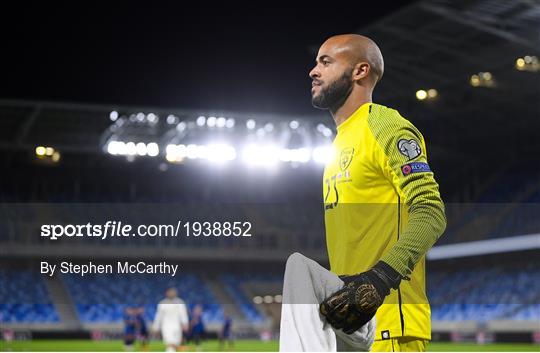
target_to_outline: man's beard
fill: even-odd
[[[312,105],[317,108],[322,109],[330,109],[331,111],[335,111],[341,107],[344,103],[352,91],[353,83],[350,77],[350,72],[346,71],[337,79],[333,82],[326,88],[321,90],[320,94],[316,96],[312,96]]]

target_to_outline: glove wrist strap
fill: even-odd
[[[379,261],[372,269],[377,276],[381,279],[388,288],[398,289],[401,281],[404,277],[402,276],[389,265],[383,261]]]

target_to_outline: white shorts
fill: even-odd
[[[163,328],[161,334],[162,332],[162,336],[163,342],[167,345],[176,345],[176,346],[180,345],[182,337],[182,332],[180,328]]]

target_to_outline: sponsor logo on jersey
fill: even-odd
[[[353,147],[350,147],[346,148],[341,151],[340,160],[340,167],[342,171],[345,171],[349,166],[352,161],[354,154],[354,149]]]
[[[400,139],[398,142],[398,148],[401,154],[402,154],[408,158],[408,160],[411,160],[417,157],[422,153],[420,145],[416,140],[412,139],[406,140],[408,139]]]
[[[412,162],[401,166],[401,170],[404,176],[405,176],[409,175],[413,173],[429,172],[431,171],[429,166],[427,163],[419,162]]]

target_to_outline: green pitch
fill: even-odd
[[[124,351],[123,342],[118,340],[110,341],[70,340],[33,340],[27,341],[8,342],[0,341],[0,350],[5,351],[96,351],[104,352],[111,351]],[[428,351],[529,351],[536,352],[540,351],[540,345],[526,344],[492,344],[480,345],[464,343],[430,343],[428,347]],[[232,351],[278,351],[278,341],[263,342],[258,340],[237,340]],[[219,343],[215,340],[203,342],[202,351],[220,351]],[[161,342],[156,341],[152,341],[149,347],[149,351],[159,351],[163,352],[165,348]],[[141,346],[136,346],[136,351],[142,351]],[[191,351],[195,350],[195,346],[190,346]]]

